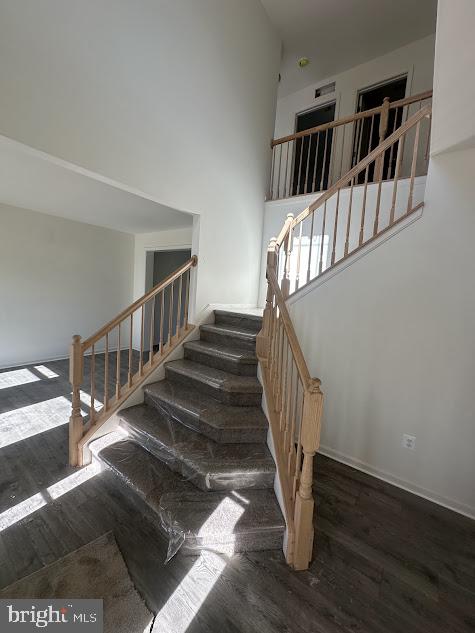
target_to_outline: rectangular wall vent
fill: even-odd
[[[318,98],[325,95],[330,94],[335,92],[335,82],[333,82],[326,85],[320,87],[315,90],[315,98]]]

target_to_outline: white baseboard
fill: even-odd
[[[441,496],[434,492],[397,477],[388,472],[374,467],[366,463],[326,446],[320,446],[318,452],[326,456],[379,479],[446,508],[475,520],[475,508],[461,502]]]

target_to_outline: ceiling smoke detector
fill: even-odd
[[[300,68],[303,68],[307,66],[310,62],[309,58],[305,57],[300,57],[302,58],[298,59],[297,63]]]

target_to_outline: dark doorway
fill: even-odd
[[[154,251],[147,252],[146,265],[146,292],[157,285],[191,258],[191,249],[180,249],[178,250]],[[160,335],[162,331],[163,339],[166,343],[169,333],[169,321],[171,294],[171,286],[164,291],[163,314],[164,312],[163,327],[161,329],[161,304],[160,295],[158,295],[155,305],[154,316],[154,350],[157,351],[159,347]],[[179,291],[179,281],[177,280],[173,286],[173,309],[172,324],[178,323],[178,305],[181,304],[180,313],[180,323],[183,322],[185,306],[186,287],[184,283],[182,285],[182,297],[180,303],[178,299]],[[152,310],[150,302],[147,306],[145,314],[145,331],[149,333]],[[177,332],[171,331],[172,336]]]
[[[357,113],[381,106],[386,96],[392,102],[405,98],[406,91],[407,77],[405,76],[371,88],[359,91]],[[380,117],[378,113],[373,119],[367,118],[355,126],[353,148],[352,167],[379,145],[379,133]],[[395,145],[392,152],[386,152],[384,164],[383,173],[385,179],[393,179],[396,167],[397,145]],[[401,125],[403,116],[403,108],[394,108],[389,111],[389,115],[387,131],[387,136]],[[374,175],[374,164],[371,164],[368,174],[369,181],[373,181]],[[364,182],[365,175],[363,171],[359,176],[358,183]]]
[[[326,189],[328,185],[332,145],[333,129],[313,134],[296,139],[294,149],[294,161],[292,191],[292,195],[299,195]],[[335,114],[335,102],[333,102],[304,113],[297,115],[296,132],[301,132],[333,121]]]

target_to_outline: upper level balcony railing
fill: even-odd
[[[386,137],[394,132],[414,114],[432,101],[432,90],[400,100],[391,103],[387,97],[381,106],[368,110],[272,141],[272,159],[269,185],[268,200],[275,200],[325,191],[334,184],[346,173],[380,144]],[[393,150],[385,157],[383,165],[372,166],[368,178],[368,182],[391,180],[395,178],[398,147],[394,146]],[[430,137],[428,127],[427,134],[421,134],[419,141],[418,161],[416,168],[416,176],[426,175],[427,171]],[[410,177],[412,163],[412,151],[403,147],[399,178]]]

